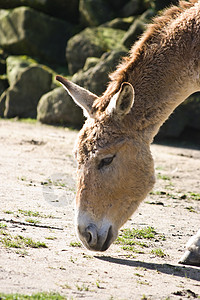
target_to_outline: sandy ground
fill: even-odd
[[[122,249],[122,245],[114,244],[104,253],[91,252],[80,246],[76,237],[73,224],[74,212],[73,200],[75,193],[75,185],[76,163],[73,158],[72,151],[77,132],[71,130],[36,124],[0,120],[0,227],[0,292],[30,294],[38,292],[57,292],[71,299],[191,299],[200,297],[200,268],[180,265],[178,261],[184,251],[185,244],[191,235],[195,233],[200,224],[200,200],[193,195],[200,193],[200,151],[194,149],[155,145],[151,145],[158,179],[153,191],[139,208],[132,218],[125,224],[124,228],[143,228],[147,226],[153,226],[157,233],[157,238],[146,242],[148,246],[135,252]],[[35,248],[27,247],[17,248],[7,247],[3,241],[18,235],[47,244],[47,248]],[[161,249],[166,256],[160,257],[151,251],[157,249]],[[30,216],[25,216],[29,210]],[[34,212],[36,216],[31,216]]]

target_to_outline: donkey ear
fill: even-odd
[[[84,113],[87,118],[88,114],[90,116],[92,116],[91,111],[94,100],[96,100],[98,97],[94,94],[70,81],[63,77],[57,75],[56,78],[63,86],[67,91],[72,98],[73,98],[74,102],[84,110]]]
[[[134,89],[132,85],[130,83],[126,82],[122,84],[120,90],[112,97],[108,106],[106,110],[107,113],[110,114],[114,113],[121,117],[122,117],[129,113],[133,105],[134,101]]]

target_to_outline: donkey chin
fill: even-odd
[[[117,237],[118,235],[118,229],[115,229],[111,222],[107,219],[102,219],[100,223],[95,222],[89,217],[87,213],[84,213],[78,212],[76,220],[76,227],[78,236],[81,241],[86,248],[93,251],[104,251],[108,249],[109,247]]]

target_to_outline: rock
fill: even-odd
[[[81,19],[83,24],[87,26],[97,26],[111,19],[112,18],[111,7],[109,6],[107,1],[103,0],[80,0],[79,8],[80,14]]]
[[[42,96],[39,102],[37,110],[37,118],[40,122],[48,124],[60,124],[64,125],[64,124],[73,126],[77,127],[81,127],[83,123],[84,118],[83,117],[82,109],[81,109],[76,105],[72,99],[62,87],[59,87]]]
[[[6,91],[5,91],[1,94],[0,99],[0,117],[4,117],[5,106],[6,100]]]
[[[188,121],[187,126],[195,129],[200,130],[200,120],[199,122],[200,114],[200,94],[199,92],[195,94],[194,94],[188,98],[185,103],[183,103],[184,110],[187,111],[188,117]]]
[[[16,79],[14,83],[7,89],[6,94],[4,117],[11,118],[9,117],[31,118],[36,118],[37,110],[37,105],[39,100],[42,95],[50,90],[52,79],[52,75],[40,65],[34,65],[25,68],[21,70]]]
[[[145,4],[144,2],[146,1],[140,0],[132,0],[130,1],[123,7],[122,11],[122,15],[123,17],[127,17],[135,15],[138,15],[144,12],[146,8],[145,9]]]
[[[8,9],[17,7],[22,6],[27,6],[35,9],[44,13],[48,14],[57,18],[61,18],[65,20],[69,20],[70,22],[77,23],[79,18],[79,0],[48,0],[0,0],[0,8]]]
[[[0,74],[2,75],[6,73],[6,64],[5,60],[1,59],[0,60]]]
[[[33,65],[37,65],[37,61],[27,56],[10,56],[6,59],[7,71],[7,76],[9,84],[10,85],[14,85],[16,82],[19,74],[27,67]]]
[[[187,127],[191,129],[193,129],[200,130],[200,124],[199,120],[200,110],[200,93],[196,93],[188,98],[188,99],[179,106],[178,106],[174,112],[164,124],[161,128],[156,138],[156,139],[169,137],[178,138],[184,131]]]
[[[113,71],[115,70],[116,66],[119,62],[120,58],[126,54],[126,52],[120,51],[112,51],[111,53],[107,53],[103,54],[103,55],[97,64],[93,67],[89,69],[85,72],[81,71],[77,73],[72,77],[72,81],[98,95],[100,95],[105,91],[107,84],[109,80],[108,74]]]
[[[53,63],[65,63],[65,49],[68,38],[72,35],[72,26],[65,22],[46,15],[27,7],[19,7],[12,10],[0,14],[0,46],[5,50],[12,54],[18,55],[28,55],[33,57],[37,57],[45,61]]]
[[[117,29],[108,28],[102,27],[97,27],[95,28],[87,28],[78,34],[72,37],[68,42],[66,50],[66,54],[68,63],[68,66],[70,74],[74,74],[79,70],[83,68],[87,57],[99,57],[105,52],[112,50],[120,49],[125,50],[125,48],[122,44],[122,39],[125,33],[125,31]]]
[[[83,68],[84,73],[85,72],[89,69],[95,66],[96,66],[96,65],[100,60],[99,58],[93,57],[88,57],[86,60],[85,64]]]
[[[0,76],[0,97],[4,91],[8,88],[8,81],[6,76],[5,75],[1,75],[3,76]]]
[[[119,29],[127,31],[134,21],[135,19],[135,17],[133,16],[125,18],[116,18],[110,21],[103,24],[102,26],[104,27],[108,27],[116,29]]]
[[[152,17],[153,17],[154,13],[152,10],[148,10],[138,18],[137,17],[124,36],[122,42],[123,43],[125,47],[130,48],[133,44],[144,31],[146,29],[146,25]]]
[[[126,6],[126,3],[130,0],[107,0],[107,2],[108,2],[110,6],[114,8],[114,10],[119,11],[119,15],[120,14],[122,9],[125,4]]]
[[[168,7],[173,4],[176,5],[178,5],[179,1],[180,0],[166,0],[162,1],[158,0],[155,0],[155,7],[157,11],[164,9],[166,7]]]

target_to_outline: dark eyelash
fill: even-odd
[[[101,160],[98,166],[98,169],[104,168],[103,167],[108,165],[111,164],[115,156],[114,154],[112,157],[107,157]]]

